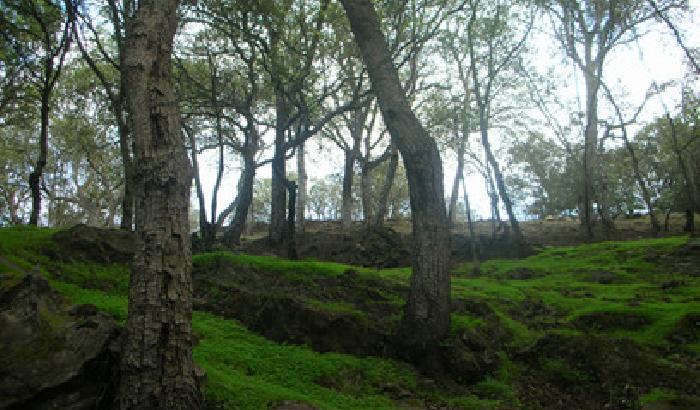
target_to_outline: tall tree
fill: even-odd
[[[4,36],[9,35],[9,42],[13,43],[17,55],[22,55],[24,69],[32,71],[32,75],[36,80],[34,85],[40,101],[40,122],[38,143],[39,147],[34,166],[28,177],[32,200],[32,208],[29,221],[30,225],[38,225],[41,211],[42,195],[41,187],[43,174],[48,161],[49,141],[49,125],[52,93],[61,73],[71,40],[71,22],[60,0],[12,0],[0,3],[5,15],[0,21],[3,25]]]
[[[131,144],[125,106],[125,87],[120,68],[124,45],[124,30],[122,16],[123,12],[115,0],[108,0],[108,14],[112,30],[111,37],[116,46],[117,57],[110,54],[105,39],[101,38],[100,33],[88,11],[81,12],[79,7],[71,2],[67,2],[67,9],[72,17],[74,37],[82,57],[97,77],[107,96],[117,127],[122,165],[123,182],[122,211],[120,225],[122,229],[131,230],[133,225],[134,200],[133,196],[132,159]],[[114,70],[119,73],[115,77]]]
[[[450,323],[449,230],[444,201],[442,165],[436,142],[427,133],[412,111],[400,81],[373,5],[369,0],[341,0],[362,55],[387,128],[403,157],[410,189],[411,212],[413,229],[414,253],[412,266],[411,287],[400,330],[401,341],[416,353],[428,348],[447,335]]]
[[[195,375],[195,365],[192,355],[192,289],[189,223],[189,201],[192,173],[180,126],[180,116],[171,78],[171,59],[173,39],[178,25],[178,0],[143,0],[126,8],[126,32],[124,54],[121,68],[125,73],[130,128],[133,134],[135,162],[136,236],[137,244],[129,290],[129,311],[126,327],[126,338],[122,352],[119,397],[119,409],[200,409],[204,402]]]
[[[481,140],[488,165],[493,173],[498,191],[507,212],[513,234],[516,241],[521,244],[524,240],[520,227],[514,212],[513,205],[504,177],[491,145],[489,131],[489,123],[491,119],[492,102],[497,85],[505,69],[513,65],[514,61],[523,50],[533,23],[534,14],[532,14],[519,39],[513,41],[513,28],[510,13],[514,13],[511,6],[496,4],[492,10],[490,15],[481,22],[484,32],[481,33],[481,40],[485,43],[486,55],[480,56],[476,54],[477,34],[477,13],[479,8],[485,8],[477,1],[471,1],[471,16],[468,23],[468,39],[469,55],[473,66],[471,70],[473,93],[479,112],[479,124]],[[476,67],[478,61],[484,61],[485,67]],[[460,74],[464,79],[464,69],[460,69]]]
[[[672,0],[657,3],[652,7],[642,0],[628,1],[607,0],[603,1],[581,1],[557,0],[546,3],[554,21],[556,36],[562,47],[584,76],[585,90],[585,121],[584,134],[582,196],[582,222],[589,237],[593,237],[593,203],[596,198],[602,199],[596,189],[596,185],[602,185],[599,170],[601,166],[597,160],[599,145],[598,96],[601,86],[606,58],[615,46],[635,40],[639,35],[635,27],[654,16],[658,12],[662,12],[683,2]],[[603,223],[610,225],[611,221],[606,213],[606,206],[601,206]]]

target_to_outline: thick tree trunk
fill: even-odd
[[[354,149],[344,151],[345,156],[344,167],[342,194],[341,216],[343,228],[347,230],[351,227],[352,221],[352,189],[354,173],[354,166],[356,150]]]
[[[406,354],[414,354],[433,346],[447,335],[450,327],[450,287],[449,232],[444,200],[443,177],[442,165],[436,143],[427,133],[413,113],[403,90],[372,3],[368,0],[341,0],[368,71],[386,125],[404,160],[409,187],[413,230],[414,255],[410,290],[399,332],[399,339],[406,347]]]
[[[123,69],[127,81],[129,118],[134,139],[135,177],[136,223],[136,249],[130,283],[126,339],[122,350],[118,408],[123,409],[202,409],[203,399],[195,375],[195,364],[192,357],[192,291],[189,225],[189,199],[192,173],[180,127],[180,119],[170,73],[172,44],[178,21],[178,0],[141,1],[128,25]]]
[[[284,94],[278,89],[276,97],[276,124],[275,135],[274,156],[272,161],[271,214],[270,218],[269,237],[270,243],[274,246],[281,244],[285,238],[287,226],[286,219],[287,204],[286,187],[284,182],[286,178],[286,135],[288,120],[288,109]]]
[[[307,197],[307,178],[305,162],[305,144],[301,143],[297,148],[297,163],[298,185],[296,215],[296,223],[302,233],[305,231],[305,213]]]
[[[398,166],[398,152],[395,145],[392,143],[390,160],[385,180],[380,193],[378,201],[377,210],[374,217],[373,227],[378,227],[382,225],[388,209],[388,202]]]
[[[48,149],[48,134],[50,105],[49,104],[51,89],[49,77],[53,71],[53,60],[49,57],[46,64],[45,73],[46,77],[42,88],[41,105],[41,111],[39,143],[39,154],[33,170],[30,174],[29,178],[29,182],[32,200],[32,205],[29,223],[31,225],[38,226],[38,222],[40,218],[42,197],[41,192],[41,181],[44,169],[47,163]]]

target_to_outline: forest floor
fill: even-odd
[[[496,259],[483,262],[477,276],[468,262],[456,265],[452,277],[453,309],[451,334],[431,358],[407,364],[394,346],[392,335],[400,319],[410,277],[410,268],[363,267],[315,260],[291,261],[275,257],[222,251],[193,256],[195,307],[193,325],[198,341],[194,351],[195,361],[207,371],[206,395],[209,407],[219,409],[643,409],[700,409],[700,243],[683,236],[670,237],[543,248],[537,254],[521,259]],[[123,323],[126,317],[129,269],[123,263],[128,240],[109,241],[109,233],[54,240],[55,231],[46,229],[0,228],[0,285],[17,280],[18,269],[39,270],[56,289],[76,304],[90,303]]]

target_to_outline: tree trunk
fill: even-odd
[[[269,233],[269,238],[271,245],[275,246],[281,244],[285,238],[287,229],[286,218],[287,204],[286,187],[284,182],[286,178],[286,149],[285,145],[288,120],[288,108],[283,91],[278,89],[276,97],[276,121],[274,154],[272,163],[271,211]]]
[[[486,189],[489,198],[491,214],[491,221],[492,239],[496,240],[497,232],[500,228],[500,212],[498,206],[498,196],[488,163],[485,166],[486,168],[483,175],[485,181]]]
[[[596,191],[598,196],[598,211],[604,231],[605,238],[609,240],[615,228],[614,226],[614,222],[610,216],[608,196],[609,194],[607,173],[603,169],[598,170],[598,174]]]
[[[363,222],[366,228],[370,228],[370,224],[373,219],[372,213],[371,192],[370,170],[366,162],[363,165],[361,172],[361,181],[360,185],[361,189],[361,199],[363,214]]]
[[[633,146],[629,140],[625,124],[621,122],[622,132],[622,136],[627,150],[630,156],[633,168],[634,175],[640,188],[644,202],[646,206],[650,219],[651,231],[655,236],[660,230],[660,224],[655,214],[653,205],[649,191],[640,170],[639,161]],[[622,118],[620,114],[620,119],[622,122]]]
[[[296,222],[301,232],[305,232],[305,213],[307,197],[307,177],[305,163],[305,144],[301,143],[297,148],[297,163],[298,185],[296,215]]]
[[[32,206],[29,223],[31,225],[38,226],[38,222],[40,218],[42,197],[41,192],[41,181],[44,168],[47,164],[48,148],[48,135],[51,87],[50,80],[53,70],[53,59],[47,57],[45,72],[45,78],[42,86],[41,105],[41,117],[39,141],[40,148],[38,157],[33,170],[30,174],[29,179],[32,201]]]
[[[459,191],[459,185],[460,181],[463,177],[465,145],[465,141],[466,137],[460,139],[457,151],[457,168],[453,182],[449,206],[448,216],[451,226],[454,226],[456,219],[456,210]]]
[[[683,153],[678,141],[675,125],[671,116],[667,113],[667,118],[670,128],[673,146],[677,159],[679,169],[684,180],[687,200],[686,217],[686,222],[683,230],[690,233],[692,237],[695,233],[695,226],[694,217],[696,209],[695,198],[696,200],[695,187],[692,178],[692,172],[689,172],[688,165],[683,156]]]
[[[374,216],[373,227],[378,227],[382,225],[387,212],[389,198],[394,181],[398,164],[398,152],[395,145],[392,143],[390,160],[385,181],[381,190],[378,202],[377,211]]]
[[[128,131],[121,120],[117,122],[123,125],[118,125],[119,141],[124,182],[124,190],[122,200],[122,211],[120,228],[126,230],[133,230],[134,201],[133,188],[133,167],[129,145],[129,136]]]
[[[199,208],[199,219],[200,237],[203,237],[208,224],[206,213],[206,209],[205,200],[203,192],[199,170],[198,158],[196,140],[194,133],[188,130],[186,132],[188,135],[190,141],[191,151],[191,159],[193,171],[193,177],[195,184]]]
[[[239,190],[236,209],[233,221],[224,238],[225,242],[231,245],[236,245],[240,244],[241,235],[246,226],[246,221],[253,198],[254,185],[256,169],[256,165],[254,156],[255,152],[250,152],[246,151],[244,154],[244,165],[243,174],[239,186]]]
[[[296,213],[295,208],[296,204],[297,184],[293,181],[285,180],[285,184],[289,194],[288,207],[287,222],[286,237],[285,239],[287,247],[287,257],[292,260],[297,260],[298,258],[296,247],[296,230],[295,219]]]
[[[399,341],[406,347],[405,354],[416,354],[436,344],[448,334],[450,326],[450,245],[450,239],[444,197],[442,164],[436,143],[427,133],[413,113],[403,90],[372,3],[368,0],[341,0],[364,61],[386,125],[404,160],[409,187],[413,230],[414,255],[410,290],[399,332]]]
[[[587,55],[587,68],[584,72],[586,88],[586,122],[584,140],[583,171],[583,220],[588,238],[593,239],[593,222],[592,218],[593,214],[592,205],[594,192],[593,187],[595,176],[594,170],[596,165],[597,137],[598,129],[597,97],[599,86],[599,81],[591,71],[590,73],[592,63]]]
[[[498,163],[493,154],[488,137],[488,122],[486,116],[485,109],[480,106],[480,125],[482,141],[487,160],[490,165],[493,172],[497,188],[501,199],[505,206],[506,210],[516,243],[520,244],[524,243],[524,239],[514,212],[512,203],[502,174]]]
[[[352,190],[354,171],[355,156],[356,152],[354,148],[353,149],[344,151],[345,156],[343,180],[341,213],[342,225],[345,230],[350,229],[352,222]]]
[[[189,201],[192,173],[180,127],[180,118],[170,73],[173,38],[178,24],[178,0],[142,1],[128,24],[123,70],[127,81],[129,118],[134,142],[136,212],[136,249],[130,283],[126,339],[122,350],[118,408],[123,409],[200,409],[203,405],[203,398],[195,376],[195,364],[192,357],[192,290],[189,224]]]
[[[480,271],[480,262],[478,253],[477,240],[473,221],[471,215],[469,198],[464,177],[462,176],[462,183],[465,206],[466,216],[467,214],[467,221],[468,229],[470,236],[470,248],[472,259],[473,266],[471,271],[475,274],[478,274]]]

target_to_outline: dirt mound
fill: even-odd
[[[331,351],[364,355],[386,355],[391,332],[395,324],[394,320],[400,313],[401,306],[394,303],[381,291],[377,281],[360,278],[351,272],[338,277],[319,277],[302,280],[286,277],[282,274],[229,266],[224,263],[215,265],[213,269],[194,266],[194,308],[210,311],[239,320],[249,328],[275,341],[305,344],[320,352]],[[405,292],[405,288],[392,291]]]
[[[0,357],[0,409],[66,409],[77,410],[109,407],[114,379],[118,361],[118,332],[116,324],[112,318],[100,312],[92,305],[68,306],[64,300],[51,289],[47,281],[37,274],[25,274],[12,278],[3,278],[0,290],[0,349],[3,353]]]
[[[673,389],[689,395],[697,395],[700,390],[700,375],[695,371],[674,366],[662,360],[657,353],[630,340],[617,340],[591,335],[573,335],[551,334],[544,337],[533,346],[515,358],[526,367],[518,379],[518,397],[531,408],[548,409],[570,409],[574,408],[597,409],[639,409],[639,395],[657,388]]]
[[[71,261],[78,260],[88,260],[100,263],[130,263],[136,248],[134,233],[124,230],[92,227],[83,224],[79,224],[66,230],[59,231],[52,237],[57,247],[46,250],[47,254],[55,259]]]
[[[411,234],[398,232],[388,227],[368,229],[357,226],[345,231],[338,226],[333,225],[322,229],[298,234],[296,239],[298,256],[303,259],[308,258],[345,263],[359,266],[381,268],[406,267],[412,264]],[[482,234],[479,239],[478,251],[480,259],[506,258],[519,258],[534,254],[534,249],[528,246],[514,244],[511,238],[502,235],[494,238]],[[237,250],[253,254],[274,254],[283,257],[287,257],[287,248],[283,246],[278,248],[271,247],[266,237],[253,240],[243,241]],[[453,234],[451,242],[451,253],[454,261],[468,261],[472,259],[470,241],[469,237],[462,234]]]
[[[500,361],[497,353],[511,337],[503,328],[498,317],[487,303],[455,300],[452,307],[455,312],[479,317],[484,323],[476,328],[457,330],[444,342],[432,349],[418,352],[408,352],[394,334],[402,314],[403,305],[408,289],[404,286],[361,275],[351,269],[338,276],[309,275],[304,277],[231,266],[222,260],[202,266],[194,265],[194,308],[209,311],[241,321],[247,327],[275,341],[307,345],[319,352],[333,351],[364,356],[370,355],[402,359],[412,363],[427,376],[437,379],[471,383],[480,380],[497,369]]]

